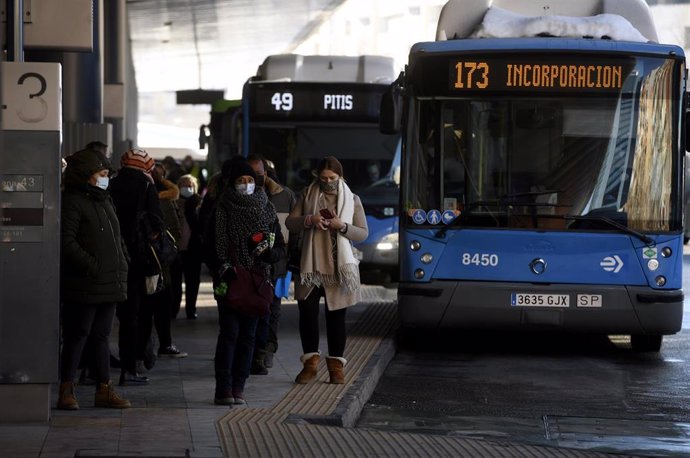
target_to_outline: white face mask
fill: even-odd
[[[193,187],[182,187],[180,190],[181,195],[186,198],[187,198],[191,197],[194,193],[194,191]]]
[[[255,187],[255,183],[250,183],[246,184],[239,184],[235,186],[236,191],[241,194],[244,195],[251,195],[254,193]]]
[[[98,178],[97,176],[97,181],[96,186],[106,191],[109,185],[109,177],[105,177],[99,176]]]

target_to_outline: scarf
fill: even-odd
[[[332,240],[332,232],[315,229],[305,230],[300,265],[300,280],[302,285],[323,286],[340,286],[349,291],[356,291],[360,285],[358,262],[354,256],[351,242],[339,232],[335,232],[335,244]],[[354,212],[354,194],[341,178],[338,185],[336,212],[343,222],[352,225]],[[313,182],[307,189],[304,199],[304,215],[317,214],[323,206],[319,204],[324,198],[317,182]]]
[[[259,232],[269,233],[277,217],[274,207],[269,201],[265,192],[258,190],[250,195],[241,195],[233,188],[229,186],[219,198],[216,214],[215,233],[215,246],[216,254],[221,265],[227,264],[234,265],[238,263],[247,268],[253,267],[255,260],[251,255],[250,238],[252,234]],[[268,274],[271,265],[265,263],[261,263],[260,267]]]

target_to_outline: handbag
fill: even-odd
[[[252,318],[259,318],[267,315],[270,311],[270,306],[273,301],[274,293],[274,287],[269,278],[262,272],[255,267],[248,269],[233,259],[236,277],[230,281],[228,285],[227,290],[224,294],[216,298],[220,305],[226,306],[243,315]]]

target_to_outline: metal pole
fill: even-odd
[[[24,46],[24,32],[23,28],[24,20],[24,4],[23,0],[7,0],[7,37],[10,42],[11,40],[11,48],[8,41],[8,60],[16,62],[24,62],[24,54],[23,50]]]

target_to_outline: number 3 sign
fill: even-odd
[[[61,83],[61,65],[56,63],[2,62],[0,69],[2,77],[2,128],[6,130],[26,130],[61,131],[61,104],[62,100]]]

